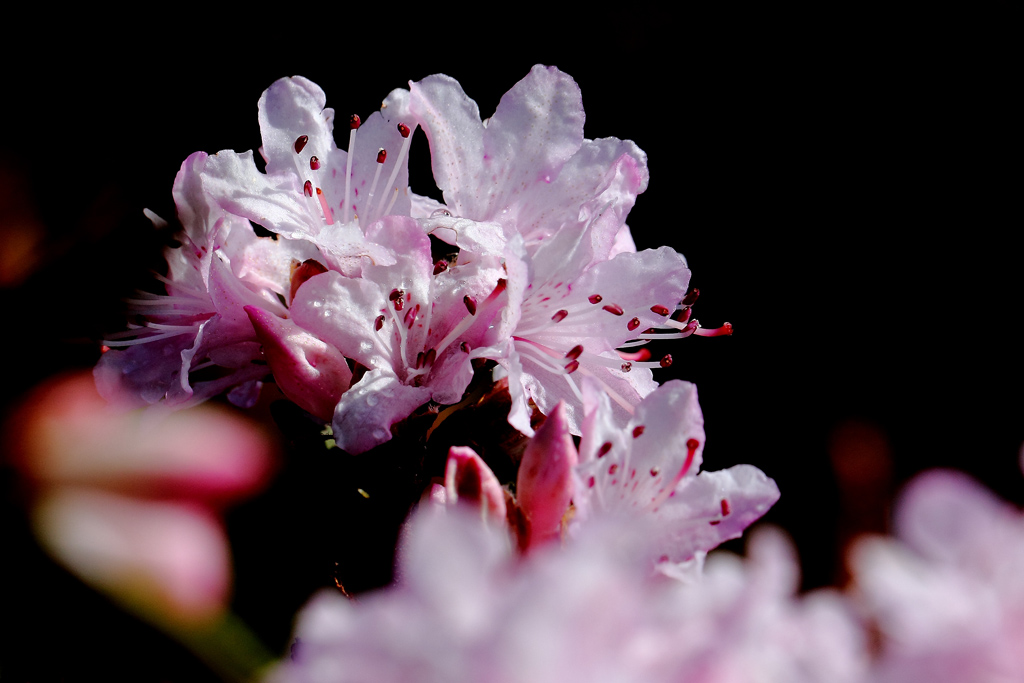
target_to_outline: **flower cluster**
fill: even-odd
[[[648,182],[646,155],[630,140],[584,138],[581,94],[573,79],[556,69],[537,66],[508,92],[486,121],[455,80],[437,74],[391,93],[371,117],[350,117],[346,150],[335,146],[335,115],[318,86],[299,76],[276,81],[259,101],[263,170],[251,152],[196,153],[186,160],[173,184],[182,232],[180,245],[167,250],[166,294],[145,294],[130,302],[138,324],[110,338],[95,372],[97,388],[109,399],[168,409],[188,406],[224,392],[236,406],[253,406],[267,381],[312,418],[329,427],[334,446],[352,455],[367,454],[435,414],[430,429],[401,442],[415,452],[451,414],[501,396],[502,425],[478,425],[483,430],[506,428],[517,436],[500,456],[453,443],[441,471],[421,458],[425,508],[402,537],[403,589],[361,611],[324,597],[302,625],[296,663],[277,674],[286,680],[673,680],[700,652],[651,653],[649,644],[685,637],[687,601],[679,586],[700,580],[705,554],[761,517],[780,495],[773,481],[751,465],[700,473],[705,437],[695,386],[675,379],[659,387],[652,371],[672,364],[671,354],[652,361],[649,342],[731,334],[731,326],[704,329],[691,314],[697,297],[685,258],[668,247],[637,252],[625,218]],[[425,133],[443,203],[410,192],[407,164],[416,129]],[[543,625],[546,596],[573,595],[564,623]],[[609,592],[618,592],[614,630],[590,616]],[[524,558],[520,568],[507,556],[514,551]]]

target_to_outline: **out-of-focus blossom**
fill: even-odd
[[[41,544],[58,560],[91,585],[154,620],[191,623],[215,618],[225,607],[232,587],[228,546],[219,512],[225,504],[261,489],[273,466],[269,441],[252,423],[234,414],[208,406],[179,412],[126,410],[98,396],[92,377],[87,374],[56,379],[36,390],[9,421],[7,448],[15,464],[30,484],[33,525]]]
[[[949,471],[934,471],[918,476],[903,493],[895,513],[896,540],[874,537],[863,540],[853,550],[852,564],[857,590],[867,614],[877,623],[883,638],[874,681],[881,683],[1004,683],[1024,681],[1024,656],[1020,647],[1024,639],[1024,519],[1020,511],[1004,503],[965,474]]]
[[[592,518],[613,515],[651,519],[650,533],[657,535],[651,546],[657,553],[652,557],[661,572],[683,578],[694,564],[699,565],[705,553],[725,541],[740,536],[745,528],[763,515],[780,498],[777,484],[752,465],[738,465],[723,471],[698,473],[705,441],[702,417],[694,384],[673,380],[658,388],[640,404],[624,429],[614,421],[607,395],[591,383],[584,384],[586,412],[576,474],[575,515],[570,528],[581,532]]]
[[[275,683],[340,683],[371,680],[382,683],[489,681],[493,683],[700,682],[845,683],[858,680],[862,641],[841,605],[827,596],[793,602],[795,572],[790,553],[769,541],[753,546],[753,562],[727,561],[711,564],[707,582],[696,586],[654,579],[645,568],[647,538],[640,528],[607,519],[589,538],[563,549],[549,544],[518,563],[511,559],[511,541],[495,527],[481,524],[477,515],[449,507],[446,514],[422,512],[411,521],[401,567],[402,583],[352,603],[334,592],[321,594],[300,614],[292,656],[269,677]]]
[[[563,518],[568,510],[574,487],[573,470],[577,463],[577,451],[570,434],[563,403],[558,403],[526,447],[518,471],[516,489],[517,501],[525,519],[525,539],[521,539],[521,545],[529,547],[560,536]]]

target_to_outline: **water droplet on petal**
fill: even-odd
[[[431,218],[442,216],[450,217],[452,214],[450,211],[444,208],[440,208],[433,211],[430,215]]]

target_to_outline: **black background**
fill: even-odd
[[[57,371],[94,364],[98,339],[124,325],[120,299],[149,282],[148,270],[160,267],[160,240],[140,212],[145,207],[172,217],[171,184],[181,162],[194,150],[255,149],[260,141],[255,107],[260,94],[277,77],[301,74],[320,84],[340,116],[371,113],[390,90],[439,71],[456,77],[487,117],[505,92],[536,63],[554,64],[575,78],[583,91],[587,136],[632,138],[648,153],[651,182],[629,219],[639,249],[668,244],[687,256],[701,297],[695,313],[706,326],[732,321],[734,337],[684,340],[671,348],[676,364],[660,378],[678,377],[698,383],[707,428],[706,469],[752,462],[778,481],[783,498],[765,519],[787,529],[799,546],[807,588],[843,580],[839,545],[852,530],[882,530],[885,499],[915,472],[934,465],[964,469],[1016,504],[1024,502],[1018,459],[1021,442],[1020,279],[1011,232],[1020,230],[1019,213],[1004,212],[1010,185],[1008,46],[994,17],[864,15],[608,17],[589,25],[554,23],[524,11],[471,30],[397,9],[377,24],[347,16],[288,13],[243,30],[234,20],[152,25],[130,31],[80,30],[6,45],[0,144],[6,212],[15,203],[46,226],[46,247],[27,278],[0,291],[4,299],[5,411],[25,390]],[[203,680],[210,675],[187,653],[92,593],[42,555],[27,532],[21,487],[5,469],[3,617],[6,635],[0,643],[0,679],[67,680],[102,670],[108,680]],[[259,504],[244,506],[229,517],[238,563],[237,609],[278,653],[285,647],[291,613],[326,577],[324,566],[338,552],[360,553],[351,541],[325,540],[330,552],[309,549],[344,521],[325,519],[310,497],[352,494],[346,464],[288,464],[285,479]],[[881,496],[874,512],[850,513],[851,488],[833,469],[837,434],[871,434],[876,466],[891,455],[892,477],[881,471],[863,495]],[[412,190],[425,194],[431,185],[424,147],[414,149]]]

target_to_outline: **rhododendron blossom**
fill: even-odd
[[[655,535],[653,558],[660,572],[684,578],[695,565],[699,565],[705,553],[725,541],[740,536],[745,528],[762,516],[779,499],[777,484],[752,465],[738,465],[723,471],[698,473],[705,441],[702,418],[695,386],[675,379],[658,388],[641,403],[624,429],[614,422],[608,397],[592,384],[585,385],[586,415],[580,447],[574,503],[577,509],[570,528],[583,533],[590,519],[611,515],[636,516],[652,520],[649,532]]]

